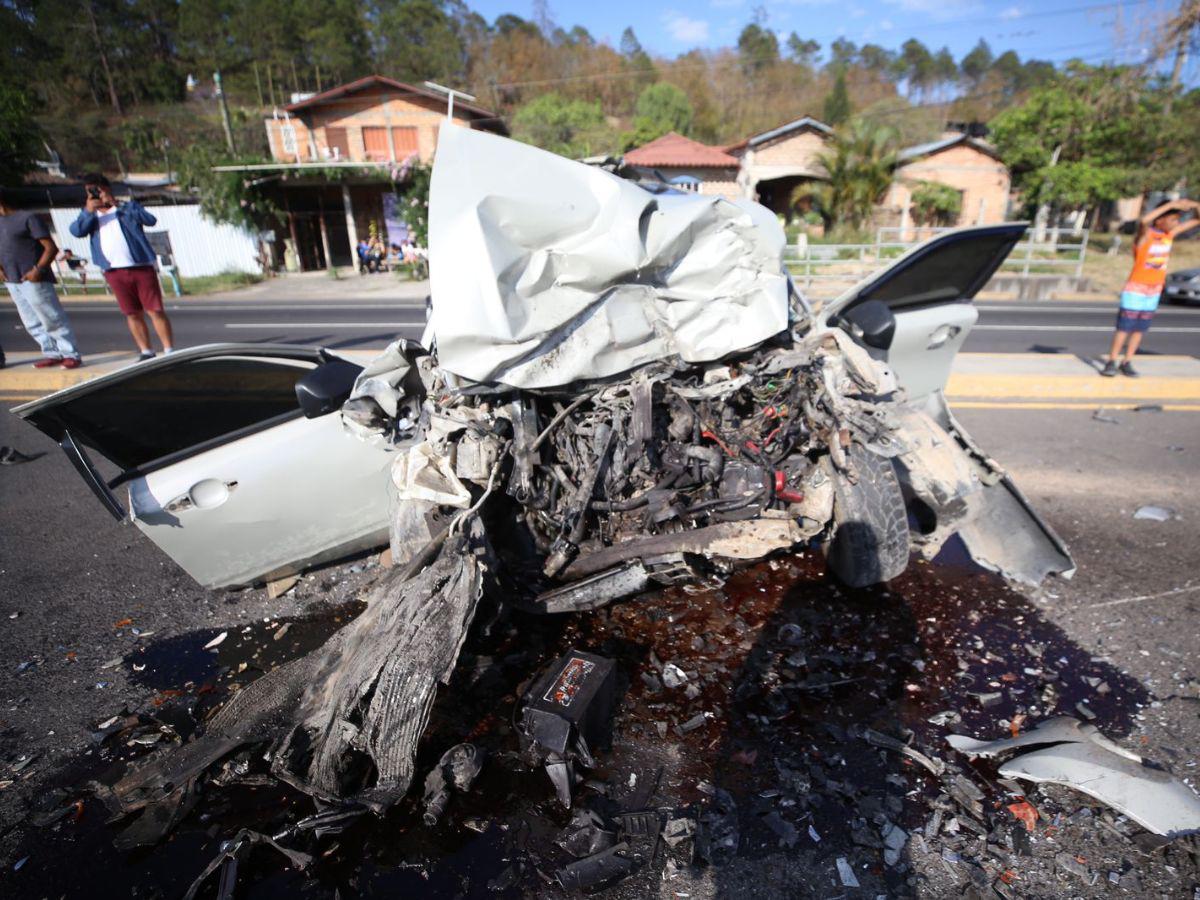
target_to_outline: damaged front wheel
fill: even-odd
[[[909,533],[905,501],[891,460],[875,454],[855,443],[847,451],[847,456],[858,476],[857,482],[852,484],[842,477],[835,477],[834,518],[835,532],[826,549],[828,569],[845,585],[856,588],[865,587],[897,577],[906,569],[909,558]]]

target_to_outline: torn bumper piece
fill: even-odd
[[[947,736],[951,746],[969,756],[996,757],[1014,750],[1032,747],[1041,748],[1011,758],[998,769],[1000,776],[1040,783],[1051,783],[1073,788],[1119,811],[1151,832],[1171,838],[1200,832],[1200,797],[1183,782],[1167,773],[1143,764],[1141,757],[1121,747],[1098,731],[1093,725],[1067,717],[1055,717],[1016,737],[986,742],[959,735]]]
[[[1091,742],[1056,745],[1018,756],[999,767],[1001,776],[1039,783],[1060,784],[1082,792],[1119,811],[1149,831],[1171,838],[1200,832],[1200,798],[1184,783],[1164,772],[1132,761],[1126,757],[1114,754]]]
[[[564,806],[571,807],[575,779],[575,762],[592,769],[596,764],[592,751],[608,742],[611,715],[616,698],[616,668],[612,660],[579,651],[571,650],[554,662],[534,684],[526,696],[519,727],[524,749],[543,763],[554,785],[557,796]]]

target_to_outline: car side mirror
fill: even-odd
[[[349,397],[358,376],[362,371],[361,367],[343,359],[330,358],[296,382],[295,390],[299,405],[306,418],[316,418],[338,410]]]
[[[838,324],[860,342],[868,346],[884,350],[889,348],[894,336],[896,324],[893,310],[885,303],[878,300],[868,300],[853,307],[839,317]]]

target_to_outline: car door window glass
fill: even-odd
[[[986,235],[975,234],[968,240],[947,241],[914,258],[909,265],[889,273],[875,285],[869,285],[854,299],[855,304],[868,300],[880,300],[894,307],[954,301],[972,295],[981,285],[977,282],[989,276],[1019,238],[1021,233],[1008,230]]]
[[[158,368],[59,404],[53,414],[77,438],[124,469],[131,469],[276,418],[301,414],[295,392],[295,383],[312,369],[308,364],[244,357],[217,357],[189,361],[172,367]]]

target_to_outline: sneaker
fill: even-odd
[[[75,369],[82,366],[82,361],[80,357],[70,357],[62,359],[61,366],[64,369]]]
[[[140,352],[138,356],[138,361],[143,361],[155,358],[156,355],[154,351],[150,350],[146,350]]]
[[[1118,366],[1115,360],[1109,360],[1100,371],[1099,374],[1105,377],[1115,377],[1118,373]]]
[[[59,365],[63,362],[61,357],[45,357],[33,363],[33,368],[46,368]]]
[[[1123,375],[1134,378],[1139,377],[1138,371],[1134,368],[1129,360],[1127,360],[1120,364],[1120,370]]]
[[[176,350],[172,347],[166,347],[163,351],[163,355],[172,355]]]

